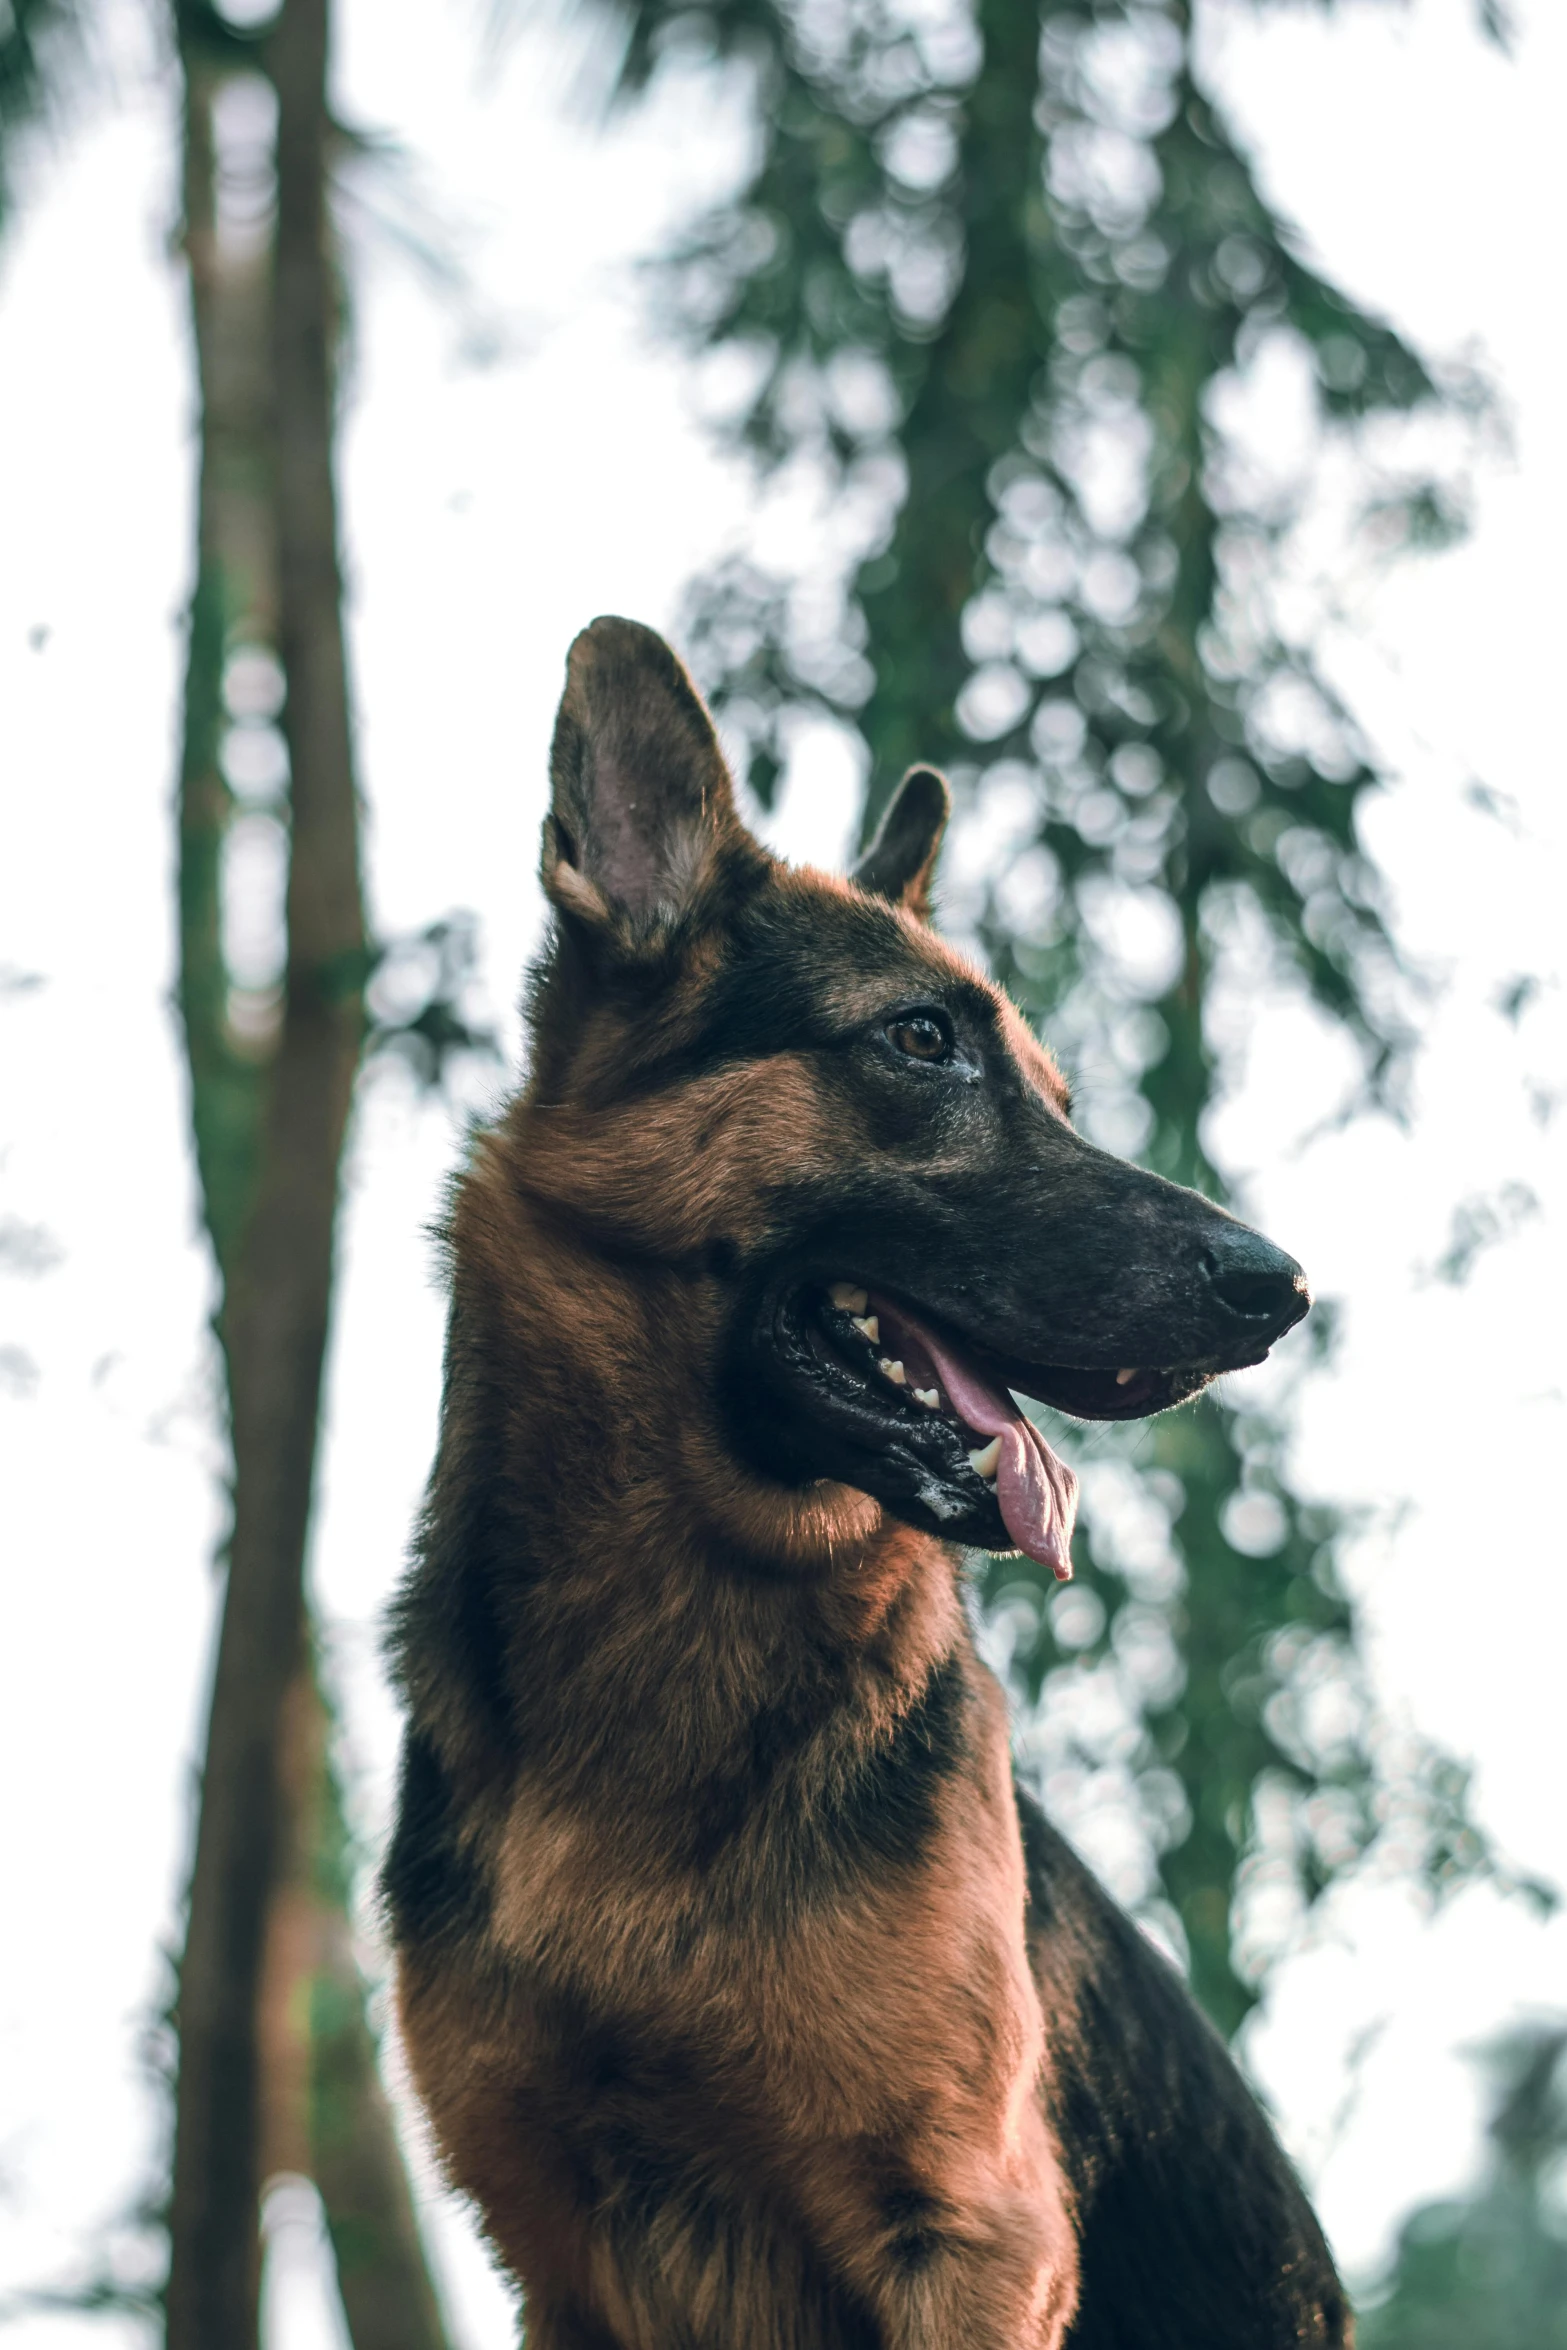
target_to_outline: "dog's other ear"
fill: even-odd
[[[905,907],[923,921],[930,921],[932,878],[952,806],[950,788],[938,770],[918,765],[909,770],[890,803],[875,836],[850,878],[862,889]]]
[[[685,910],[725,842],[746,837],[734,809],[731,781],[708,713],[682,664],[656,632],[627,619],[600,616],[572,644],[551,750],[552,806],[543,828],[542,881],[556,907],[602,927],[617,927],[626,916],[639,931]]]

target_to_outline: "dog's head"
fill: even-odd
[[[552,754],[553,805],[544,827],[543,882],[556,914],[554,941],[533,992],[534,1055],[519,1176],[611,1247],[686,1273],[709,1300],[709,1394],[730,1443],[754,1471],[797,1488],[826,1478],[858,1488],[910,1523],[983,1548],[1021,1547],[1065,1573],[1075,1485],[1011,1400],[1013,1388],[1084,1419],[1140,1418],[1191,1396],[1218,1373],[1258,1362],[1310,1306],[1302,1272],[1288,1256],[1206,1199],[1105,1153],[1072,1130],[1062,1076],[1003,996],[928,927],[930,882],[950,799],[930,769],[908,775],[868,853],[848,880],[783,866],[743,828],[708,713],[667,645],[633,622],[599,619],[573,645]]]

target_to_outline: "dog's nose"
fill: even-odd
[[[1294,1325],[1310,1309],[1311,1297],[1302,1268],[1291,1257],[1257,1233],[1239,1224],[1227,1229],[1204,1250],[1203,1272],[1211,1293],[1227,1315],[1272,1340]]]

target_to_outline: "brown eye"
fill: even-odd
[[[952,1031],[943,1016],[925,1013],[902,1016],[888,1023],[886,1034],[896,1050],[910,1058],[928,1063],[944,1061],[950,1057],[953,1046]]]

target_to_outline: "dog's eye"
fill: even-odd
[[[920,1012],[901,1016],[888,1023],[886,1033],[895,1049],[909,1058],[929,1063],[950,1059],[953,1049],[953,1036],[950,1024],[943,1014],[932,1012]]]

